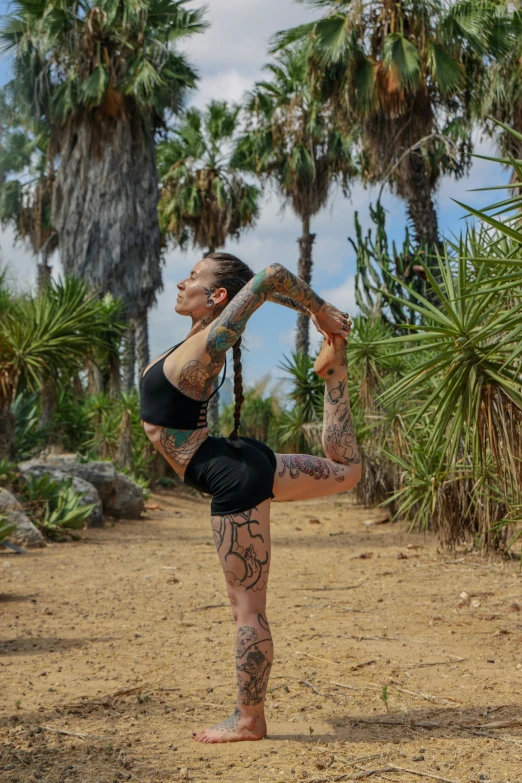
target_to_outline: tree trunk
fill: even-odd
[[[155,302],[156,293],[162,286],[161,265],[161,247],[157,208],[159,196],[159,180],[156,167],[153,132],[145,127],[145,122],[129,99],[124,116],[103,124],[87,112],[74,114],[62,131],[58,149],[60,164],[54,185],[52,205],[52,223],[58,233],[60,255],[65,273],[84,279],[102,294],[110,291],[114,297],[122,297],[129,319],[143,312]]]
[[[121,392],[121,365],[119,356],[116,354],[111,354],[109,358],[109,393],[111,397],[118,397]]]
[[[315,238],[315,234],[310,234],[310,216],[307,215],[302,218],[302,237],[298,240],[299,248],[299,256],[297,276],[309,285],[311,284],[312,274],[312,248]],[[303,313],[299,313],[297,319],[296,352],[309,355],[309,317]]]
[[[47,241],[41,249],[41,262],[37,266],[37,284],[39,294],[43,293],[51,278],[52,268],[48,263],[49,255],[47,248]]]
[[[132,465],[132,430],[130,412],[125,409],[120,426],[117,451],[116,456],[116,462],[119,468],[130,468]]]
[[[428,253],[442,252],[443,246],[439,235],[437,214],[432,196],[432,189],[430,185],[423,157],[419,152],[413,152],[410,157],[408,192],[409,190],[407,213],[414,227],[415,239],[418,245],[425,245]],[[440,277],[437,261],[433,259],[429,265],[436,277]]]
[[[49,427],[56,407],[57,396],[56,389],[56,381],[52,378],[46,378],[42,384],[40,393],[41,399],[41,411],[39,421],[39,428],[42,429]]]
[[[146,309],[138,316],[132,320],[134,326],[135,338],[135,349],[137,364],[137,376],[139,380],[150,361],[149,354],[148,316]]]
[[[123,369],[123,387],[125,391],[131,391],[135,385],[135,360],[136,356],[135,345],[135,337],[134,324],[129,321],[128,327],[124,335],[124,346]]]
[[[0,412],[0,459],[5,458],[12,461],[16,460],[16,439],[15,435],[16,421],[15,417],[10,408],[6,405]]]
[[[97,394],[103,391],[103,378],[101,370],[90,358],[86,363],[87,369],[87,386],[86,393],[89,395]]]

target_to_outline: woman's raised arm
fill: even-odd
[[[316,316],[321,312],[321,318],[327,318],[326,330],[334,334],[347,335],[348,331],[345,315],[332,305],[327,304],[305,283],[280,264],[275,263],[269,266],[254,276],[240,291],[213,322],[209,330],[206,349],[212,363],[217,363],[224,353],[231,348],[244,331],[247,321],[256,310],[275,293],[288,297],[310,314]]]

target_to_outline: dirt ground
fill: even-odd
[[[267,704],[268,738],[256,743],[201,745],[191,740],[191,731],[229,716],[234,700],[233,625],[209,525],[209,502],[166,490],[152,496],[148,505],[160,504],[140,520],[110,523],[102,530],[84,530],[81,542],[56,544],[23,556],[0,553],[0,778],[10,782],[70,783],[239,781],[246,783],[353,780],[522,782],[522,609],[520,563],[465,552],[441,553],[434,538],[407,534],[397,525],[363,523],[382,518],[382,512],[353,506],[348,494],[321,501],[273,505],[273,552],[267,612],[276,648]]]

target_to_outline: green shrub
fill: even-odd
[[[60,481],[52,479],[47,473],[39,477],[32,475],[27,476],[22,491],[25,509],[36,525],[51,538],[61,539],[64,532],[83,528],[87,519],[95,507],[95,504],[82,505],[83,493],[76,492],[72,487],[73,477]]]

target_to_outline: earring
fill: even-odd
[[[212,308],[214,305],[214,301],[212,299],[208,299],[206,305],[208,308]]]

